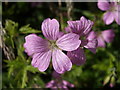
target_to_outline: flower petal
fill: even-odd
[[[64,80],[62,81],[63,85],[73,88],[74,86],[75,88],[74,84],[71,84],[70,82]]]
[[[106,12],[105,14],[104,12],[103,19],[105,23],[105,24],[109,25],[110,24],[114,21],[114,16],[113,12]]]
[[[51,51],[47,51],[47,52],[38,53],[33,55],[32,64],[32,66],[37,67],[41,72],[45,71],[48,67],[50,63],[51,55],[52,57],[52,52]]]
[[[31,34],[27,36],[26,35],[25,40],[26,42],[24,44],[25,52],[30,56],[31,56],[35,53],[38,53],[44,51],[48,51],[48,42],[35,34]]]
[[[53,67],[56,72],[61,74],[65,72],[66,71],[67,71],[71,70],[72,64],[70,60],[62,51],[58,49],[59,50],[55,49],[53,52],[52,57],[52,61]]]
[[[88,40],[92,40],[97,38],[96,32],[92,31],[88,34],[87,38]]]
[[[89,49],[91,52],[96,53],[97,44],[98,44],[96,33],[93,31],[91,31],[87,37],[88,42],[87,45],[84,46],[84,47]]]
[[[109,9],[110,7],[110,5],[108,1],[106,0],[98,0],[98,3],[97,4],[99,9],[103,11],[105,11]]]
[[[72,51],[78,48],[81,42],[79,39],[79,35],[73,33],[69,33],[64,35],[56,41],[57,46],[61,49],[67,51]]]
[[[89,40],[86,46],[84,46],[84,47],[89,49],[91,52],[96,53],[97,43],[97,39],[92,39],[94,40]]]
[[[66,28],[65,26],[65,30],[67,33],[71,33],[72,31],[70,27],[68,25]]]
[[[80,65],[84,64],[86,60],[85,53],[84,55],[84,50],[79,47],[78,49],[70,52],[67,52],[68,57],[69,57],[73,64]]]
[[[82,25],[81,25],[83,30],[82,34],[83,32],[83,35],[88,35],[91,30],[94,23],[92,21],[88,20],[87,20],[83,15],[80,19]]]
[[[81,28],[82,28],[82,25],[80,20],[75,20],[77,21],[67,21],[68,25],[69,25],[66,29],[66,31],[71,32],[78,34],[81,34],[83,32]]]
[[[115,36],[115,34],[113,30],[111,29],[103,31],[102,30],[102,35],[105,41],[108,43],[112,42]]]
[[[97,39],[98,41],[98,46],[96,47],[105,47],[105,42],[102,36],[100,34]]]
[[[59,32],[59,24],[57,20],[56,19],[52,19],[52,21],[49,17],[48,19],[44,20],[42,24],[42,31],[45,37],[49,40],[56,40],[58,38]]]
[[[119,25],[120,25],[120,10],[113,13],[116,13],[114,14],[115,16],[114,15],[116,23]],[[120,4],[118,8],[120,9]]]
[[[64,34],[64,32],[59,32],[58,38],[62,37]]]
[[[79,36],[86,35],[90,32],[93,25],[93,22],[89,20],[87,20],[83,15],[80,19],[80,20],[73,21],[69,21],[67,22],[69,26],[66,28],[67,31],[70,30],[74,33],[81,35]]]
[[[46,88],[51,88],[55,86],[52,86],[56,83],[54,82],[56,81],[52,80],[46,84]]]

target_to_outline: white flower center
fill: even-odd
[[[49,48],[52,50],[59,47],[56,45],[56,41],[50,40],[49,41]]]

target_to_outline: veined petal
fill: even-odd
[[[120,25],[120,10],[119,11],[115,11],[114,14],[115,20],[118,25]],[[120,4],[118,8],[120,9],[120,8]]]
[[[32,66],[37,67],[41,72],[45,71],[48,67],[50,63],[51,55],[52,57],[52,52],[51,51],[47,51],[47,52],[38,53],[33,55],[32,64]]]
[[[79,39],[79,35],[73,33],[69,33],[64,35],[56,41],[57,46],[61,49],[67,51],[71,51],[76,50],[79,46],[81,42]]]
[[[67,26],[66,31],[70,31],[71,29],[72,32],[77,34],[81,36],[84,35],[86,35],[90,32],[93,25],[93,22],[89,20],[88,20],[83,16],[79,19],[81,20],[71,21],[66,22],[68,23],[68,28]]]
[[[66,30],[68,31],[72,31],[74,33],[78,34],[82,33],[82,28],[81,30],[82,26],[81,21],[79,20],[75,20],[77,21],[67,21],[68,25],[69,25]]]
[[[115,34],[113,30],[111,29],[103,31],[102,30],[102,35],[104,39],[108,44],[109,42],[110,44],[111,40],[112,42],[115,36]]]
[[[87,20],[83,15],[80,19],[82,26],[81,24],[82,28],[83,33],[82,31],[81,34],[82,36],[82,34],[85,35],[89,34],[90,30],[91,31],[93,24],[93,22],[89,20]]]
[[[55,49],[52,54],[52,61],[53,67],[56,72],[61,74],[65,72],[66,71],[67,71],[71,70],[72,64],[70,60],[61,50],[57,49]]]
[[[63,32],[59,32],[58,38],[62,37],[64,34]]]
[[[96,33],[93,31],[91,31],[87,37],[88,42],[87,45],[84,46],[84,47],[89,49],[91,52],[96,53],[97,44],[98,44]]]
[[[84,64],[86,60],[85,53],[84,55],[84,50],[79,47],[78,49],[73,51],[67,52],[68,57],[69,57],[73,64],[80,65]]]
[[[56,81],[52,80],[46,84],[46,88],[53,88],[55,86],[52,86],[56,83],[54,82]]]
[[[26,42],[24,44],[25,52],[30,56],[31,56],[35,53],[43,52],[44,51],[48,51],[49,50],[48,46],[48,42],[35,34],[31,34],[25,37],[25,39]]]
[[[75,85],[70,83],[70,82],[63,80],[62,82],[65,86],[72,87],[73,89],[74,86]]]
[[[109,2],[106,0],[98,0],[98,3],[97,4],[99,9],[103,11],[109,10],[110,6]]]
[[[49,40],[56,40],[58,38],[59,32],[59,24],[57,20],[56,19],[52,19],[52,21],[49,17],[48,19],[44,20],[42,24],[42,31],[45,37]]]
[[[92,40],[96,38],[97,38],[96,32],[92,31],[87,35],[87,39]]]
[[[91,52],[96,53],[97,43],[98,42],[97,39],[92,39],[94,40],[88,40],[88,42],[86,46],[83,46],[86,48],[90,50]]]
[[[65,30],[67,33],[71,33],[72,31],[70,27],[68,25],[66,28],[65,26]]]
[[[104,12],[103,19],[105,23],[105,24],[109,25],[110,24],[114,21],[114,13],[112,12],[106,12],[105,14]]]
[[[98,42],[98,46],[96,47],[105,47],[105,42],[102,36],[100,34],[97,38]]]

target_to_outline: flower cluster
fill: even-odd
[[[44,39],[40,37],[35,34],[31,34],[25,37],[25,41],[26,41],[24,45],[25,51],[29,56],[32,56],[32,66],[37,67],[41,72],[45,71],[48,67],[50,63],[50,62],[52,58],[52,64],[55,71],[60,74],[65,73],[63,72],[71,70],[72,66],[72,64],[80,65],[85,63],[86,59],[84,48],[86,48],[90,50],[91,52],[96,53],[96,48],[99,47],[105,47],[105,42],[109,43],[110,42],[112,41],[114,37],[114,33],[113,30],[108,30],[104,31],[99,34],[98,34],[92,30],[93,22],[89,20],[82,16],[80,19],[81,20],[71,21],[67,21],[68,25],[65,29],[66,33],[60,32],[59,29],[59,24],[57,20],[56,19],[52,19],[52,20],[49,18],[43,21],[41,28],[44,36],[47,38],[45,39]],[[64,51],[67,51],[67,53],[62,52]]]
[[[94,32],[92,28],[94,24],[94,22],[85,18],[83,15],[79,20],[71,21],[67,21],[68,24],[66,28],[65,26],[65,32],[61,32],[59,29],[59,22],[55,19],[49,19],[51,18],[45,19],[42,23],[41,28],[43,35],[46,38],[44,39],[40,37],[35,34],[31,34],[25,37],[25,41],[24,45],[25,51],[28,55],[32,57],[32,63],[31,61],[32,66],[33,66],[39,69],[39,71],[44,72],[49,66],[51,62],[55,71],[53,73],[53,77],[56,79],[47,83],[46,86],[48,88],[53,88],[51,89],[57,88],[61,88],[74,87],[74,85],[62,79],[60,75],[61,74],[67,71],[70,71],[72,67],[72,64],[81,65],[85,63],[86,61],[86,56],[84,50],[85,48],[89,50],[93,53],[95,54],[96,52],[96,48],[101,47],[105,47],[105,43],[109,43],[112,42],[115,36],[114,30],[113,29],[109,29],[99,32]],[[120,26],[120,19],[118,16],[118,15],[120,11],[118,8],[120,7],[116,2],[109,2],[106,0],[103,2],[100,0],[98,0],[98,8],[104,11],[108,11],[104,14],[103,19],[103,20],[107,25],[112,23],[115,20],[117,24],[119,24]]]
[[[59,24],[57,20],[55,19],[49,19],[49,18],[43,21],[42,25],[42,29],[43,35],[47,38],[45,39],[44,39],[34,34],[31,34],[25,37],[26,43],[24,44],[25,50],[28,54],[28,55],[33,57],[32,64],[33,66],[38,68],[41,71],[45,71],[48,67],[50,63],[50,59],[52,58],[52,62],[54,70],[58,73],[63,73],[70,70],[72,66],[72,62],[74,64],[78,64],[80,65],[84,63],[86,59],[84,53],[83,47],[87,48],[93,52],[95,53],[95,50],[97,46],[97,41],[96,37],[95,32],[91,30],[93,23],[92,21],[88,20],[83,17],[81,17],[81,19],[77,21],[68,21],[68,32],[69,33],[65,34],[59,31]],[[66,56],[64,52],[63,54],[63,50],[68,52]]]
[[[96,33],[92,30],[93,22],[89,20],[88,20],[84,17],[83,16],[79,19],[81,20],[72,21],[68,21],[68,27],[66,27],[66,31],[69,32],[75,33],[75,34],[79,35],[80,38],[78,39],[82,42],[81,43],[77,49],[73,51],[70,51],[66,54],[68,54],[68,56],[74,64],[79,65],[84,64],[86,60],[85,53],[84,55],[84,50],[82,49],[86,48],[90,50],[90,51],[94,53],[96,52],[97,42]]]
[[[72,66],[72,62],[71,61],[68,57],[68,56],[64,54],[62,50],[67,51],[72,51],[77,49],[81,43],[81,41],[79,39],[79,35],[72,33],[65,34],[59,31],[59,24],[57,20],[56,19],[52,19],[52,20],[48,18],[49,19],[44,20],[42,24],[42,29],[41,27],[44,37],[45,35],[46,39],[44,39],[34,34],[31,34],[25,37],[26,43],[24,45],[25,49],[25,52],[29,53],[28,54],[28,55],[33,57],[32,64],[33,66],[38,68],[41,71],[45,71],[48,67],[50,63],[51,58],[52,58],[52,62],[54,70],[59,73],[65,73],[63,72],[68,71],[70,70]]]
[[[65,29],[66,33],[60,32],[59,29],[59,24],[57,20],[56,19],[52,19],[52,20],[49,18],[43,21],[41,28],[43,35],[47,38],[45,39],[44,39],[40,37],[35,34],[31,34],[25,37],[25,41],[26,41],[24,45],[25,51],[29,56],[32,56],[32,66],[37,67],[41,72],[46,70],[50,64],[51,58],[52,60],[53,67],[56,72],[61,74],[72,69],[72,64],[80,65],[85,63],[86,59],[84,48],[86,48],[90,50],[91,52],[96,53],[96,48],[99,47],[105,47],[105,42],[110,43],[113,39],[115,35],[114,36],[114,32],[112,29],[103,31],[99,33],[98,32],[94,32],[92,29],[94,23],[90,20],[88,20],[84,17],[83,16],[79,19],[81,20],[71,21],[67,21],[68,25]],[[119,24],[120,24],[119,20],[120,18],[118,17],[119,9],[118,10],[119,5],[115,2],[112,2],[110,3],[106,1],[105,2],[101,2],[101,0],[98,0],[98,8],[99,8],[104,11],[108,10],[107,11],[104,15],[103,19],[106,24],[111,24],[115,18],[115,21]],[[62,51],[67,51],[67,53],[66,54]]]

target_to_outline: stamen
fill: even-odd
[[[56,41],[52,40],[49,40],[49,48],[52,50],[59,47],[56,45]]]

